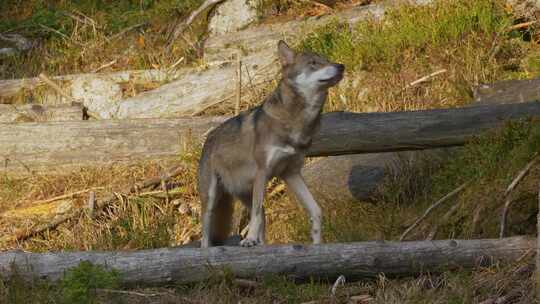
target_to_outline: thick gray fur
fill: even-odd
[[[311,235],[314,243],[321,243],[321,210],[306,186],[300,172],[304,163],[305,153],[319,127],[322,109],[327,98],[328,89],[338,83],[343,77],[344,67],[313,53],[296,53],[281,40],[278,45],[278,52],[282,68],[282,77],[277,88],[258,106],[228,120],[208,134],[199,164],[198,190],[202,204],[202,235],[201,247],[220,245],[226,240],[230,232],[234,198],[239,199],[250,211],[249,231],[245,239],[241,240],[241,245],[249,247],[264,243],[265,220],[263,203],[267,182],[274,177],[283,179],[310,216],[312,224]]]

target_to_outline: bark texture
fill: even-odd
[[[193,142],[198,142],[209,129],[224,121],[224,118],[202,118],[192,119],[188,118],[170,119],[120,120],[93,121],[4,124],[0,129],[0,172],[26,173],[36,171],[60,170],[69,168],[73,169],[82,166],[132,162],[146,159],[150,160],[171,159],[178,156],[187,144],[188,148]]]
[[[0,161],[2,165],[1,172],[45,170],[55,168],[77,167],[83,165],[104,164],[114,162],[124,162],[151,159],[155,160],[176,157],[187,140],[202,141],[203,134],[213,127],[224,121],[226,117],[208,118],[145,119],[48,123],[5,124],[0,131]],[[312,147],[307,152],[307,156],[323,156],[427,149],[462,145],[473,137],[487,130],[500,126],[508,119],[521,119],[540,116],[540,102],[483,106],[454,109],[431,110],[408,112],[378,113],[362,113],[336,112],[323,115],[321,130],[314,138]]]
[[[206,249],[180,247],[133,251],[103,252],[99,251],[47,253],[31,253],[20,251],[11,251],[0,253],[0,271],[5,279],[16,273],[27,280],[36,277],[56,281],[60,279],[66,270],[76,266],[83,260],[118,270],[123,284],[152,285],[171,283],[191,283],[207,279],[226,267],[234,277],[251,278],[274,274],[284,275],[300,279],[315,277],[332,279],[344,274],[348,279],[374,277],[381,273],[388,276],[409,275],[446,270],[454,268],[470,268],[495,262],[511,262],[517,260],[536,246],[535,240],[521,237],[500,239],[455,240],[396,242],[381,241],[357,243],[342,243],[315,245],[273,245],[250,248],[236,247],[214,247]]]
[[[83,107],[79,105],[46,106],[38,104],[12,105],[0,104],[0,123],[36,122],[56,121],[54,122],[63,121],[79,121],[83,120]]]

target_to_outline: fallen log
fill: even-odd
[[[411,169],[427,159],[431,162],[435,161],[439,162],[452,153],[447,148],[419,151],[360,154],[333,156],[321,158],[314,162],[308,163],[303,169],[303,175],[314,197],[319,201],[337,202],[342,201],[364,201],[373,199],[376,194],[385,189],[379,189],[388,174],[399,175],[401,171]],[[531,102],[540,99],[540,78],[527,80],[511,80],[479,85],[473,88],[474,96],[474,102],[466,106],[490,105],[497,104]]]
[[[253,278],[269,275],[285,275],[297,279],[316,278],[333,279],[343,274],[347,279],[372,278],[382,273],[388,276],[416,275],[427,272],[438,272],[446,270],[468,268],[500,262],[514,262],[536,247],[535,240],[523,237],[514,237],[502,239],[452,240],[405,242],[393,242],[377,241],[371,242],[312,245],[273,245],[250,248],[236,247],[214,247],[206,249],[181,247],[154,249],[135,251],[117,251],[107,252],[99,251],[44,253],[32,253],[20,251],[11,251],[0,253],[0,272],[4,278],[8,279],[15,275],[27,280],[38,278],[54,281],[61,279],[65,271],[76,266],[83,260],[117,270],[124,285],[153,285],[175,283],[191,283],[207,279],[226,268],[228,273],[240,278]]]
[[[232,63],[228,62],[218,66],[213,66],[205,70],[192,68],[181,78],[156,89],[145,92],[118,102],[112,116],[119,119],[142,118],[193,116],[216,104],[230,100],[234,100],[237,88],[236,77],[237,69]],[[257,94],[257,90],[274,79],[279,71],[275,56],[270,55],[275,48],[265,54],[258,54],[242,58],[242,74],[241,79],[248,79],[241,84],[242,100],[249,100],[253,94]]]
[[[147,159],[164,159],[177,156],[190,137],[195,142],[201,140],[204,133],[226,119],[226,117],[208,118],[146,119],[100,121],[5,124],[0,128],[0,162],[2,166],[1,172],[14,172],[44,170],[54,168],[65,168],[116,162],[126,162]],[[540,102],[527,103],[404,112],[380,113],[362,113],[334,112],[323,115],[321,129],[314,139],[312,147],[307,151],[307,156],[322,156],[427,149],[463,145],[474,136],[492,128],[500,126],[508,119],[521,119],[540,116]]]
[[[0,104],[0,123],[34,122],[56,121],[54,122],[63,121],[79,121],[83,120],[83,109],[82,105],[70,105],[50,106],[46,106],[38,104],[12,105]]]
[[[373,5],[359,6],[329,15],[276,24],[265,24],[233,33],[211,37],[205,43],[205,58],[208,68],[184,68],[174,71],[173,75],[159,70],[145,71],[130,71],[93,75],[84,74],[53,77],[53,81],[68,82],[63,85],[68,95],[81,99],[92,115],[99,119],[158,118],[176,117],[188,115],[197,115],[209,107],[228,100],[232,100],[237,89],[234,81],[236,70],[230,61],[242,53],[242,79],[247,80],[242,83],[242,100],[248,101],[254,96],[268,83],[274,80],[279,72],[279,66],[276,62],[276,46],[279,39],[295,40],[336,19],[351,24],[370,18],[383,18],[386,7],[383,3]],[[116,84],[120,82],[128,81],[132,78],[174,80],[156,89],[147,91],[132,97],[122,99],[120,95],[121,90]],[[42,83],[38,78],[9,80],[0,81],[0,97],[12,96],[20,92],[22,88],[33,89]],[[43,97],[42,103],[57,103],[63,99],[56,95]],[[423,5],[430,1],[418,0],[412,4]]]
[[[200,140],[207,131],[222,122],[225,118],[217,117],[191,119],[187,118],[169,119],[121,120],[82,121],[6,124],[0,124],[0,172],[31,173],[40,171],[72,169],[82,166],[122,163],[144,160],[174,159],[187,147]]]
[[[478,86],[473,89],[473,97],[476,104],[492,104],[497,103],[501,104],[505,103],[528,102],[536,100],[540,100],[540,78],[534,78],[536,79],[518,80],[509,80],[497,82],[489,84],[483,84]]]
[[[307,18],[303,20],[295,20],[286,22],[270,24],[263,24],[245,29],[240,31],[219,35],[211,36],[205,41],[204,50],[204,58],[206,62],[215,63],[230,61],[238,52],[250,54],[255,54],[269,50],[275,50],[277,43],[280,39],[296,40],[304,36],[310,32],[335,20],[345,23],[353,24],[370,18],[379,19],[383,17],[387,8],[386,4],[372,4],[370,5],[358,6],[332,14]],[[423,5],[422,1],[413,1],[413,4]],[[275,57],[278,54],[273,54],[269,56]]]
[[[383,3],[356,7],[329,15],[276,24],[265,24],[240,31],[223,35],[212,36],[205,41],[204,57],[205,61],[210,67],[201,71],[194,70],[187,73],[182,78],[158,88],[124,100],[120,101],[114,117],[122,119],[131,118],[176,117],[184,115],[197,115],[209,107],[228,100],[233,100],[237,89],[235,82],[230,80],[236,79],[236,67],[232,64],[240,53],[243,68],[241,78],[247,80],[241,84],[242,100],[249,101],[253,96],[257,96],[258,90],[276,78],[279,71],[276,49],[277,42],[281,39],[294,41],[313,31],[319,27],[338,19],[342,22],[352,24],[371,18],[383,18],[386,7]],[[413,1],[413,4],[423,5],[427,1]]]
[[[181,75],[174,72],[169,72],[155,69],[153,70],[134,70],[92,74],[92,73],[71,74],[51,77],[52,81],[63,82],[70,82],[81,79],[96,78],[105,79],[112,82],[119,83],[127,82],[142,83],[153,81],[159,82],[177,78]],[[45,83],[38,77],[32,77],[30,78],[14,79],[0,80],[0,97],[10,97],[18,94],[23,90],[33,90]]]
[[[531,102],[527,103],[479,106],[451,109],[443,109],[403,112],[375,113],[365,113],[335,112],[324,115],[321,124],[321,131],[313,138],[313,143],[306,156],[322,156],[397,151],[430,149],[431,148],[457,146],[465,144],[472,137],[492,128],[502,125],[503,121],[536,117],[540,116],[540,102]]]

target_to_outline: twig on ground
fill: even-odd
[[[530,27],[530,26],[540,22],[540,20],[532,20],[534,21],[525,22],[517,24],[511,26],[506,30],[509,32],[515,30],[526,28]]]
[[[168,68],[166,69],[169,71],[173,70],[174,69],[181,63],[184,61],[184,57],[182,57],[179,59],[172,65]]]
[[[42,81],[48,85],[59,94],[73,103],[78,103],[78,101],[74,98],[68,94],[54,82],[44,73],[40,73],[38,76]]]
[[[169,180],[181,174],[184,170],[183,165],[174,167],[166,174],[161,178],[159,177],[147,179],[140,183],[135,184],[127,188],[120,193],[115,192],[111,193],[101,200],[97,200],[95,206],[96,213],[110,204],[117,200],[123,200],[123,195],[128,195],[134,192],[138,189],[146,188],[160,184],[162,180]],[[67,221],[78,216],[83,212],[84,208],[80,208],[71,213],[57,216],[51,222],[37,225],[26,229],[21,229],[15,232],[14,235],[0,238],[0,242],[19,241],[23,240],[47,230],[50,230]]]
[[[117,59],[115,59],[111,61],[110,62],[103,65],[93,70],[92,73],[96,73],[103,69],[111,66],[115,64],[116,62],[117,64]]]
[[[91,191],[89,194],[88,202],[87,204],[88,214],[90,218],[94,218],[95,216],[95,210],[96,200],[96,196],[94,191]]]
[[[434,77],[443,73],[446,73],[447,71],[446,69],[442,69],[440,70],[439,70],[430,74],[416,80],[412,82],[405,87],[405,89],[412,87],[416,85],[427,81]]]
[[[146,294],[148,293],[143,293],[132,291],[121,290],[105,289],[94,289],[96,292],[111,293],[119,294],[132,295],[143,297],[153,297],[163,295],[165,295],[165,293],[152,293]]]
[[[419,224],[436,208],[440,205],[460,192],[467,186],[469,182],[466,182],[461,185],[430,206],[410,227],[405,230],[401,236],[400,235],[399,241],[403,241],[406,236]]]
[[[337,289],[340,285],[344,285],[346,281],[346,279],[344,275],[340,275],[336,280],[333,285],[331,289],[331,296],[335,296]]]
[[[130,31],[147,25],[148,23],[149,22],[144,22],[142,23],[136,24],[132,26],[130,26],[113,35],[108,39],[113,40],[119,38],[125,34]]]
[[[177,25],[174,29],[165,48],[169,49],[177,38],[188,28],[201,13],[219,3],[226,0],[206,0],[203,4],[190,14],[190,16],[183,22]]]
[[[433,240],[435,237],[441,224],[447,222],[452,215],[456,212],[459,207],[459,204],[455,204],[442,216],[441,220],[436,223],[426,238],[426,240]]]
[[[528,173],[533,166],[534,166],[538,159],[538,154],[535,154],[533,158],[518,174],[513,180],[507,188],[503,194],[503,198],[505,198],[505,202],[501,216],[500,225],[499,237],[503,239],[506,227],[507,216],[512,200],[508,197],[511,192],[516,188],[519,183]]]
[[[92,191],[104,189],[104,187],[93,187],[91,188],[90,188],[65,194],[47,199],[33,202],[30,204],[33,205],[44,204],[63,199],[72,198],[77,195],[84,194]]]

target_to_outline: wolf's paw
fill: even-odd
[[[253,247],[259,244],[259,241],[256,239],[249,238],[245,238],[240,242],[240,246],[245,247]]]

